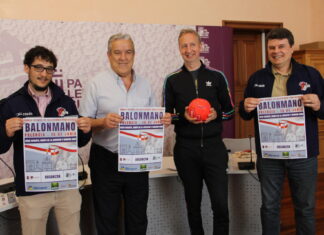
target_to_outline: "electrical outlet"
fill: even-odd
[[[17,202],[14,190],[13,192],[4,193],[0,193],[0,212],[7,210],[8,210],[17,206]]]

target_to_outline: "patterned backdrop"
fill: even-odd
[[[136,56],[135,59],[135,71],[149,80],[156,95],[157,101],[162,102],[162,89],[165,76],[175,70],[182,65],[182,60],[179,54],[177,44],[177,39],[179,31],[183,28],[195,28],[195,26],[175,25],[141,24],[111,23],[95,22],[71,22],[24,20],[8,20],[0,20],[0,99],[4,98],[18,89],[26,81],[27,77],[23,70],[23,59],[25,52],[36,45],[41,45],[50,48],[58,56],[58,70],[54,77],[54,81],[63,88],[65,92],[73,98],[78,104],[82,96],[82,90],[88,79],[92,78],[96,73],[106,70],[108,65],[106,53],[107,49],[107,41],[110,35],[120,32],[128,33],[132,36],[135,43]],[[164,155],[170,155],[174,144],[173,128],[169,127],[166,131],[166,137]],[[0,178],[13,177],[10,172],[0,161]],[[12,149],[5,154],[0,155],[8,164],[12,166]],[[79,150],[85,162],[87,162],[88,158],[89,145]]]

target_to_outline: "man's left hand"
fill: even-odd
[[[302,96],[301,99],[305,107],[308,107],[315,111],[317,111],[321,108],[320,107],[321,104],[317,94],[306,94]]]
[[[169,113],[165,113],[163,117],[161,119],[161,123],[164,124],[165,127],[168,127],[171,123],[172,117],[171,119],[171,114]]]
[[[211,121],[216,119],[217,117],[217,113],[215,109],[213,107],[212,109],[211,107],[210,112],[207,119],[206,119],[204,123],[207,123]]]
[[[91,119],[86,117],[81,117],[77,119],[77,123],[78,127],[82,132],[83,130],[83,133],[88,133],[91,129]]]

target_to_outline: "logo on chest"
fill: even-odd
[[[56,109],[58,113],[59,118],[60,117],[62,117],[69,114],[67,110],[66,109],[62,107],[59,107]]]
[[[254,84],[254,87],[264,88],[265,86],[265,84]]]
[[[20,116],[24,117],[33,116],[33,113],[31,112],[18,112],[17,114],[16,112],[16,117],[22,117]]]
[[[206,87],[212,87],[212,82],[210,81],[206,81]]]
[[[302,91],[306,91],[309,87],[310,89],[310,84],[309,84],[306,82],[303,81],[299,83],[299,85]]]

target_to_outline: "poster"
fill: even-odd
[[[78,188],[78,160],[77,129],[76,116],[71,117],[55,118],[25,118],[23,128],[24,155],[25,169],[25,188],[27,192],[31,192],[52,191]]]
[[[301,95],[296,95],[294,96],[288,96],[276,97],[262,98],[260,103],[257,108],[259,124],[260,143],[263,158],[280,159],[292,159],[307,158],[306,130],[305,129],[305,119],[304,106],[301,100]]]
[[[137,108],[120,108],[119,113],[123,118],[123,120],[119,126],[119,137],[118,154],[119,152],[118,170],[122,172],[137,172],[157,170],[161,169],[162,165],[164,136],[164,126],[160,120],[163,116],[166,110],[162,107],[139,107]]]

